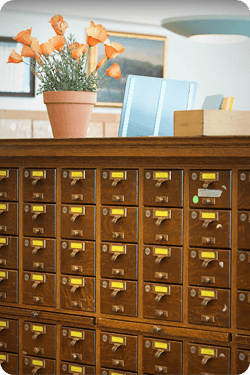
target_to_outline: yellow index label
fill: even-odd
[[[216,178],[216,174],[214,173],[202,173],[202,179],[211,180],[217,179]]]
[[[43,171],[32,171],[32,177],[43,177],[44,173]]]
[[[202,212],[201,217],[202,215],[202,219],[214,219],[216,218],[216,214],[214,213]]]
[[[0,360],[6,361],[7,357],[6,355],[2,355],[1,353],[0,358]]]
[[[76,373],[82,373],[82,368],[80,367],[74,366],[70,366],[70,371]]]
[[[32,240],[32,246],[38,246],[43,247],[44,246],[44,242],[40,240]]]
[[[70,278],[70,283],[76,285],[83,285],[83,279]]]
[[[113,372],[111,372],[111,375],[121,375],[121,373]]]
[[[168,344],[166,343],[158,342],[154,342],[155,349],[156,348],[163,349],[167,350],[168,348]]]
[[[36,281],[44,281],[44,276],[42,275],[37,275],[33,274],[32,277],[33,280]]]
[[[39,367],[43,367],[44,365],[43,361],[36,360],[32,360],[32,365],[39,366]]]
[[[7,327],[7,322],[5,321],[0,321],[0,327]]]
[[[203,355],[210,355],[214,356],[215,354],[215,350],[211,349],[201,348],[200,353]]]
[[[0,204],[0,210],[6,210],[7,209],[7,205],[5,204]]]
[[[124,339],[125,338],[121,337],[112,336],[111,339],[112,342],[114,342],[123,344],[124,343]]]
[[[168,287],[156,286],[155,287],[155,292],[167,293],[168,291]]]
[[[6,244],[7,243],[6,238],[0,238],[0,243],[2,244]]]
[[[2,170],[0,172],[0,176],[7,176],[7,171],[5,170],[6,171]]]
[[[82,249],[83,248],[83,244],[81,243],[71,243],[70,246],[71,250],[72,248],[77,249]]]
[[[124,178],[124,172],[111,172],[111,177],[114,178]]]
[[[1,277],[5,278],[6,276],[6,272],[0,272],[0,277],[3,278]]]
[[[111,214],[114,215],[124,215],[124,209],[111,209]]]
[[[203,258],[212,259],[216,258],[215,257],[215,253],[211,252],[202,252],[201,255]]]
[[[124,284],[121,282],[111,282],[111,287],[114,288],[123,289],[124,288]]]
[[[44,327],[38,326],[33,325],[32,328],[33,331],[38,332],[44,332]]]
[[[81,213],[82,215],[83,211],[83,208],[81,207],[71,207],[70,209],[72,214],[73,213]]]
[[[123,253],[124,251],[124,247],[123,246],[115,245],[111,245],[111,251],[114,252],[119,252]]]
[[[169,253],[169,249],[160,248],[155,248],[155,250],[154,248],[155,254],[162,255],[168,255]]]
[[[82,338],[83,337],[83,333],[81,332],[73,331],[69,331],[71,332],[71,336],[73,337]]]
[[[169,211],[156,211],[155,214],[156,217],[169,217]]]
[[[201,295],[203,297],[215,297],[215,292],[213,291],[201,290],[200,296]]]
[[[158,179],[163,178],[168,178],[169,177],[169,173],[167,172],[156,172],[155,174],[155,178],[160,178]]]
[[[33,206],[33,211],[38,212],[43,212],[44,210],[44,206]]]
[[[83,172],[81,171],[72,171],[71,173],[71,177],[76,178],[82,178],[83,176]]]

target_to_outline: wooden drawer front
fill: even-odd
[[[0,269],[0,302],[11,302],[15,303],[18,302],[18,271],[2,269]]]
[[[138,209],[134,207],[107,207],[101,206],[101,240],[104,241],[132,242],[137,242],[138,232]]]
[[[231,254],[229,250],[202,249],[196,248],[190,248],[189,251],[188,265],[189,279],[188,278],[189,285],[194,285],[209,286],[223,288],[230,288],[230,272]]]
[[[183,171],[179,170],[157,170],[144,170],[144,184],[143,199],[144,205],[149,206],[158,206],[179,207],[183,207]]]
[[[22,374],[24,375],[37,374],[35,373],[47,375],[52,375],[56,374],[56,364],[55,360],[41,358],[37,357],[23,356],[23,361],[22,366],[23,364],[23,370]]]
[[[101,313],[107,314],[127,316],[137,317],[137,282],[133,281],[101,279]]]
[[[39,204],[34,204],[24,203],[23,216],[23,235],[26,237],[31,237],[35,236],[40,237],[55,237],[56,225],[55,219],[56,205],[54,204],[45,204],[47,205]]]
[[[23,238],[23,270],[37,271],[38,270],[44,272],[55,272],[56,268],[55,264],[56,260],[56,241],[52,239],[34,238]]]
[[[190,210],[189,218],[190,216],[189,225],[190,223],[189,233],[189,241],[191,246],[211,247],[224,248],[231,248],[231,211],[211,210]]]
[[[167,283],[176,284],[182,283],[182,248],[178,247],[166,247],[158,245],[159,246],[147,246],[149,245],[145,246],[144,245],[143,276],[144,280],[159,282],[160,281]]]
[[[95,240],[95,206],[69,205],[62,205],[61,210],[61,238],[70,238],[90,240]]]
[[[192,170],[189,173],[189,199],[190,207],[212,208],[231,208],[231,171],[218,171],[212,170],[208,171]]]
[[[61,201],[64,203],[73,203],[71,204],[80,203],[95,204],[95,194],[96,174],[96,170],[86,169],[87,170],[81,169],[76,170],[72,169],[62,169],[61,186]]]
[[[6,201],[4,200],[11,201],[17,201],[18,199],[18,170],[16,169],[10,169],[0,168],[0,201]]]
[[[30,304],[34,305],[41,306],[55,307],[55,275],[44,273],[39,273],[23,272],[23,304]]]
[[[60,374],[63,375],[71,375],[75,374],[84,375],[95,375],[95,367],[91,366],[87,366],[74,363],[62,362],[61,361],[60,372],[61,370]]]
[[[101,332],[100,352],[100,360],[101,366],[115,369],[133,371],[137,371],[137,337],[128,335],[114,333]]]
[[[219,347],[215,346],[209,346],[198,344],[188,343],[187,346],[188,374],[215,374],[226,375],[230,374],[230,348]]]
[[[8,374],[18,374],[18,355],[16,354],[1,352],[0,353],[0,369],[1,367],[3,371]]]
[[[250,251],[250,212],[248,211],[239,211],[238,214],[238,248],[241,249],[249,249]]]
[[[95,332],[90,330],[81,329],[65,327],[61,326],[61,359],[65,361],[70,361],[83,363],[93,365],[95,364]]]
[[[0,236],[0,267],[15,269],[19,268],[18,267],[17,260],[18,262],[18,241],[17,237],[4,236]]]
[[[246,372],[250,365],[250,350],[247,350],[237,349],[236,359],[237,367],[237,374],[243,374]]]
[[[3,235],[18,235],[18,203],[4,202],[0,202],[0,234]]]
[[[238,178],[237,182],[238,188],[238,209],[250,209],[250,171],[238,171]]]
[[[95,312],[95,279],[90,277],[85,277],[73,276],[61,275],[61,288],[60,293],[61,309],[69,309],[90,311]]]
[[[145,318],[162,319],[162,320],[175,321],[182,322],[182,286],[176,285],[156,284],[148,283],[144,283],[143,306],[143,314]]]
[[[138,194],[137,190],[138,172],[137,170],[101,170],[101,204],[106,205],[111,205],[115,204],[122,205],[138,205]]]
[[[49,325],[41,323],[35,323],[24,321],[23,324],[23,332],[22,336],[23,344],[23,350],[26,354],[31,355],[36,355],[42,357],[52,358],[52,359],[56,358],[56,325]]]
[[[0,318],[0,350],[5,352],[6,351],[18,353],[18,321],[16,320],[5,319],[1,317]]]
[[[183,210],[173,208],[169,209],[155,208],[144,208],[144,215],[143,219],[144,223],[143,228],[144,243],[150,243],[176,245],[182,245],[183,241]]]
[[[189,319],[189,323],[194,324],[207,325],[223,327],[230,327],[230,292],[229,290],[205,288],[189,287],[189,305],[188,309]]]
[[[250,292],[241,291],[237,291],[237,328],[240,329],[245,329],[250,330]]]
[[[137,374],[133,372],[133,373],[131,372],[119,370],[113,369],[101,368],[101,375],[137,375]]]
[[[137,262],[138,252],[137,245],[133,244],[129,244],[115,243],[112,244],[108,243],[101,243],[101,277],[112,278],[120,277],[124,279],[137,279]]]
[[[237,254],[237,288],[240,289],[246,290],[250,290],[250,277],[249,279],[250,271],[250,252],[246,252],[238,251]]]
[[[37,170],[33,169],[28,169],[24,168],[23,189],[23,200],[29,202],[56,202],[56,173],[55,169],[41,169]]]
[[[66,274],[70,274],[91,276],[95,276],[95,243],[86,241],[85,242],[81,241],[67,241],[63,240],[65,241],[61,241],[61,272]]]
[[[148,374],[156,374],[160,373],[165,374],[174,374],[178,375],[182,374],[182,343],[174,341],[168,341],[160,339],[150,338],[143,338],[143,373]]]

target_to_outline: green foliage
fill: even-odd
[[[71,43],[76,43],[74,37],[70,34],[61,52],[55,51],[49,56],[47,53],[46,56],[41,55],[41,65],[34,59],[31,65],[31,70],[37,75],[41,82],[37,94],[47,91],[80,91],[95,92],[102,87],[106,82],[106,78],[103,73],[105,65],[102,67],[101,71],[97,73],[96,69],[89,75],[86,73],[89,53],[89,45],[86,52],[80,57],[78,62],[76,58],[72,58],[72,56],[69,48],[68,48]]]

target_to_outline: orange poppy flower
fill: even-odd
[[[98,44],[99,43],[104,42],[107,38],[108,37],[107,30],[101,25],[100,24],[96,25],[95,24],[92,20],[91,22],[91,26],[86,28],[87,36],[87,44],[90,46],[94,46]]]
[[[96,66],[96,70],[98,70],[103,66],[107,59],[106,57],[103,57],[98,63]]]
[[[26,57],[37,57],[31,47],[27,46],[23,46],[21,53],[21,56]]]
[[[58,36],[54,36],[53,38],[49,39],[49,42],[51,42],[56,50],[60,52],[63,48],[66,42],[64,37],[60,35],[56,35]]]
[[[32,28],[28,29],[24,31],[19,32],[15,38],[11,38],[27,46],[30,46],[32,41],[31,32]]]
[[[106,70],[106,75],[114,78],[117,79],[121,78],[121,73],[120,66],[116,63],[113,64],[113,65]]]
[[[68,26],[67,22],[64,21],[62,16],[61,15],[57,15],[53,17],[52,17],[50,22],[57,35],[62,35],[66,32],[65,31]]]
[[[51,54],[54,50],[55,49],[52,43],[51,42],[48,42],[41,44],[40,47],[43,55],[45,56],[46,54],[51,55]]]
[[[78,47],[73,49],[72,52],[72,58],[76,58],[79,63],[79,59],[86,51],[88,46],[83,44],[79,44],[79,46]]]
[[[41,48],[39,44],[39,42],[36,38],[32,38],[32,42],[30,46],[33,51],[37,53],[37,54],[42,53]]]
[[[125,49],[121,44],[114,42],[110,43],[110,40],[108,39],[104,42],[105,48],[105,53],[108,59],[112,59],[114,58],[119,54],[120,54],[125,51]]]
[[[6,63],[18,63],[22,62],[22,57],[13,49],[8,59],[8,62]]]
[[[78,48],[80,44],[78,43],[71,43],[70,45],[69,43],[68,50],[71,51],[74,49]]]

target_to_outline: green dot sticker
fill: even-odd
[[[193,198],[193,203],[197,204],[199,200],[198,196],[195,195]]]

